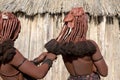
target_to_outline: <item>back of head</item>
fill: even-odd
[[[0,15],[0,43],[4,42],[5,40],[12,39],[10,40],[15,41],[18,36],[19,32],[20,32],[20,28],[21,28],[20,22],[15,15],[9,12],[1,12]]]
[[[71,10],[65,17],[63,21],[64,21],[64,24],[62,29],[59,35],[56,39],[57,40],[52,40],[48,42],[45,46],[45,48],[49,51],[47,52],[57,53],[55,54],[71,55],[82,57],[87,56],[91,56],[94,52],[95,54],[96,48],[97,47],[93,46],[95,45],[90,42],[92,41],[86,40],[86,35],[88,27],[87,15],[84,11],[82,7],[78,7],[71,9]]]
[[[20,22],[15,15],[9,12],[0,12],[0,64],[2,64],[3,62],[3,64],[7,63],[12,60],[12,59],[15,54],[14,42],[17,38],[19,34],[21,27]]]
[[[65,24],[64,25],[62,30],[60,34],[57,38],[57,41],[60,43],[62,47],[61,46],[62,51],[61,49],[62,52],[60,53],[66,54],[70,54],[80,56],[78,57],[90,56],[95,53],[96,49],[96,47],[94,46],[95,45],[90,42],[92,41],[86,40],[86,36],[88,28],[88,22],[87,15],[84,11],[82,7],[75,7],[77,8],[72,8],[70,12],[65,16],[64,20],[63,20]]]
[[[63,28],[61,32],[63,32],[61,36],[60,36],[58,41],[62,42],[66,41],[64,42],[76,42],[81,41],[86,39],[86,35],[88,27],[87,18],[87,13],[86,15],[82,7],[78,7],[76,8],[72,8],[72,10],[66,15],[64,19],[64,23],[65,23]]]

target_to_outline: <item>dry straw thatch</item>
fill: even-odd
[[[92,15],[111,15],[109,16],[119,15],[120,17],[120,3],[119,5],[120,0],[0,0],[0,11],[4,11],[17,12],[19,11],[27,14],[28,15],[34,15],[38,13],[42,14],[43,13],[49,13],[54,14],[63,12],[67,12],[73,7],[80,6],[84,8],[86,12],[90,13]]]

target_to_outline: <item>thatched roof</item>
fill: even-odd
[[[19,11],[27,14],[28,15],[34,15],[38,13],[42,14],[43,13],[49,13],[54,14],[64,12],[68,12],[71,8],[79,6],[84,8],[86,12],[90,13],[92,15],[111,15],[109,16],[119,15],[120,17],[120,0],[0,0],[0,11],[4,11],[17,12]]]

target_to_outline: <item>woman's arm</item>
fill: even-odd
[[[97,69],[97,70],[101,76],[106,77],[108,73],[108,67],[103,57],[97,44],[95,43],[97,42],[92,41],[92,43],[96,46],[96,50],[97,49],[95,54],[93,54],[92,58],[95,65]]]
[[[41,55],[36,58],[30,61],[32,62],[36,65],[39,65],[46,57],[48,53],[46,52],[44,52],[40,54]]]
[[[51,63],[54,59],[55,61],[56,55],[52,54],[53,53],[48,53],[46,57],[46,59],[50,59],[48,60],[49,62],[46,61],[41,65],[37,67],[38,66],[34,65],[35,64],[31,62],[27,59],[25,60],[24,56],[18,51],[16,51],[16,54],[13,59],[10,63],[11,64],[13,64],[11,65],[18,67],[16,66],[20,65],[18,69],[22,72],[36,79],[41,79],[46,75],[48,71],[51,66]]]

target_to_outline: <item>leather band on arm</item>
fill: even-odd
[[[26,58],[24,58],[24,60],[16,67],[19,68],[26,60]]]
[[[19,67],[28,59],[24,58],[22,62],[17,66],[15,66],[11,64],[11,66],[12,66],[17,69],[19,69]]]
[[[93,62],[97,62],[103,59],[103,57],[102,55],[99,59],[93,60]]]

